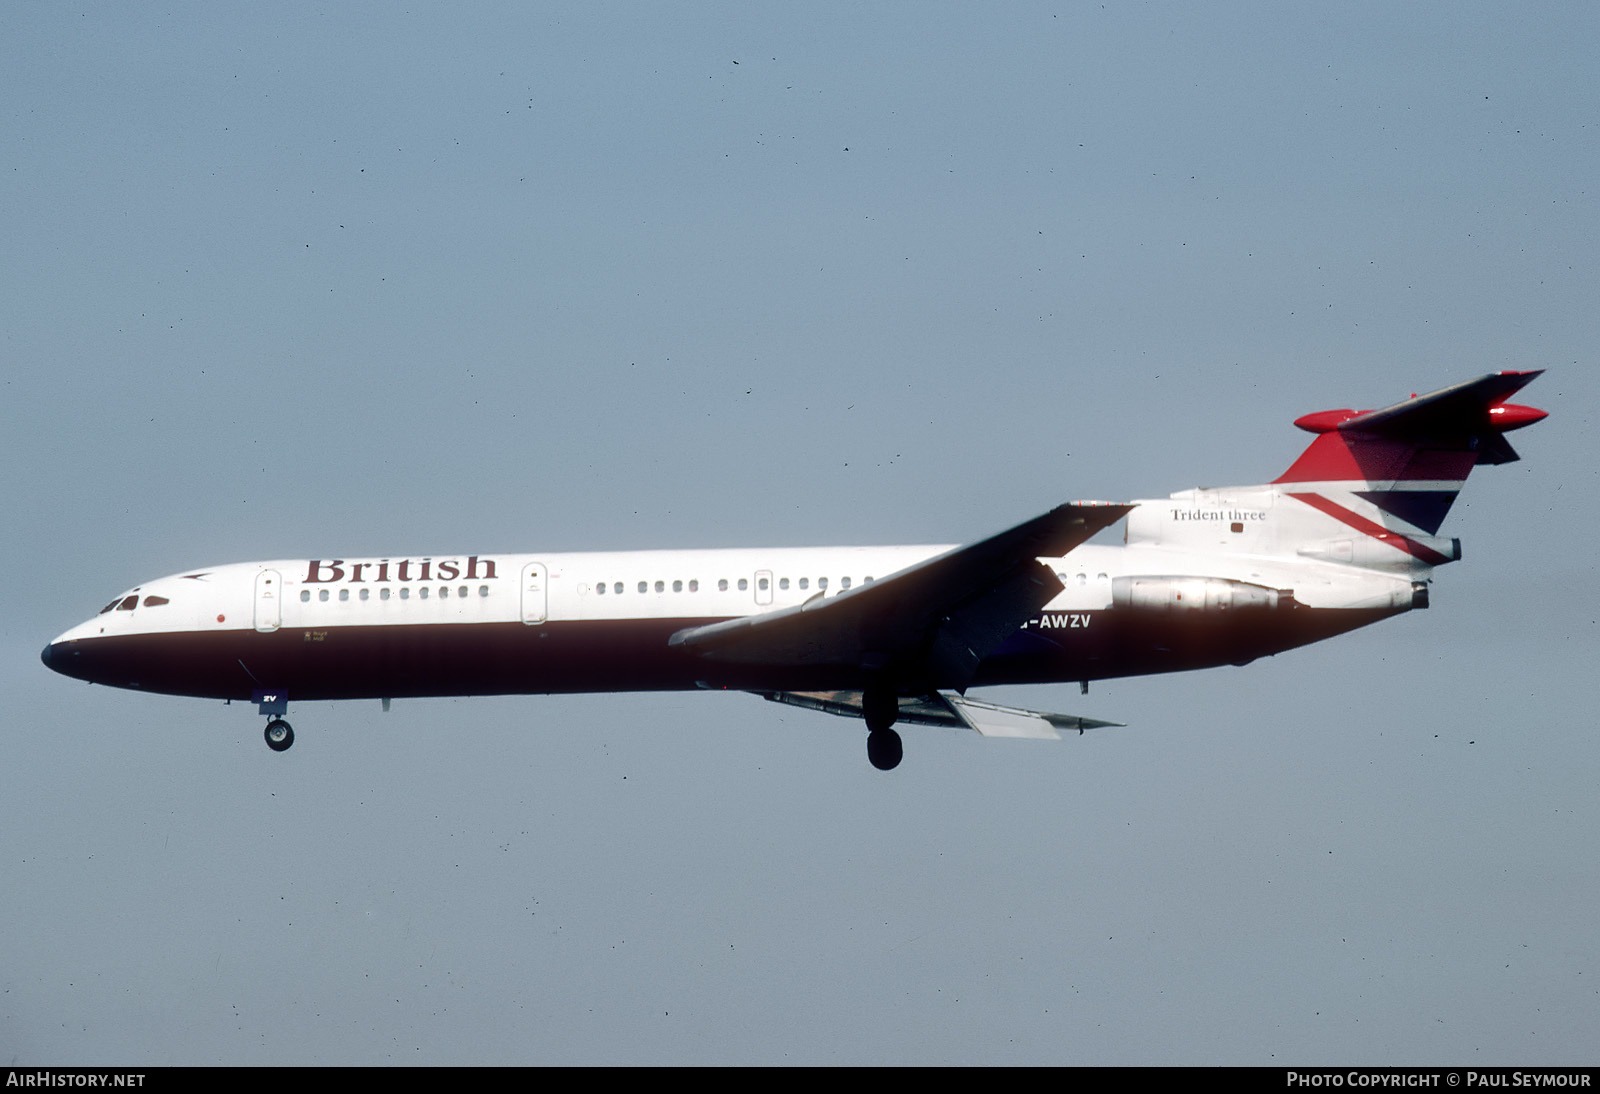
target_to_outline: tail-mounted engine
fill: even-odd
[[[1250,612],[1284,609],[1294,605],[1293,592],[1227,579],[1177,576],[1132,576],[1115,578],[1112,582],[1112,607],[1171,613],[1245,611]]]
[[[1359,539],[1349,538],[1334,539],[1298,547],[1296,552],[1304,557],[1353,565],[1365,568],[1405,573],[1460,560],[1462,556],[1461,541],[1457,538],[1415,535],[1408,536],[1392,532],[1379,532]]]

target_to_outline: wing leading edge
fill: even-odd
[[[1064,588],[1051,569],[1037,559],[1062,557],[1102,529],[1121,519],[1132,506],[1106,503],[1066,504],[982,541],[951,550],[869,584],[826,598],[820,594],[800,606],[679,631],[668,644],[704,659],[714,683],[717,664],[733,669],[836,670],[844,681],[872,680],[905,694],[924,694],[942,689],[965,690],[982,660]]]

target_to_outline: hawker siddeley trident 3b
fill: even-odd
[[[130,589],[46,647],[42,661],[60,674],[116,687],[258,703],[271,749],[291,747],[288,701],[523,693],[736,688],[796,706],[865,719],[870,762],[888,770],[902,759],[899,723],[964,727],[989,736],[1042,737],[1115,723],[999,705],[967,694],[973,687],[1098,679],[1242,664],[1426,606],[1434,567],[1461,558],[1460,541],[1437,536],[1441,523],[1473,466],[1518,459],[1503,434],[1545,418],[1545,412],[1506,401],[1539,373],[1505,371],[1375,410],[1327,410],[1296,421],[1316,438],[1287,471],[1266,485],[1187,490],[1160,501],[1067,504],[971,545],[455,555],[269,561],[192,570]],[[1124,547],[1087,544],[1086,540],[1127,516]]]

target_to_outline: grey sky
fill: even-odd
[[[6,5],[0,13],[0,299],[6,572],[23,578],[1,627],[7,760],[0,775],[0,1055],[9,1063],[1593,1063],[1600,1018],[1600,811],[1593,729],[1596,343],[1600,104],[1593,5],[921,5],[771,5],[177,7]],[[859,725],[734,695],[584,696],[296,705],[294,750],[269,754],[251,708],[77,686],[40,666],[38,648],[129,585],[190,567],[281,556],[972,540],[1077,496],[1121,499],[1272,478],[1303,448],[1300,413],[1372,405],[1502,368],[1549,368],[1523,399],[1553,416],[1514,440],[1525,461],[1477,473],[1442,532],[1464,538],[1466,559],[1439,572],[1432,610],[1238,670],[998,695],[1131,725],[1049,745],[908,729],[905,764],[887,777],[866,766]]]

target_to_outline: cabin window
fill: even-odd
[[[681,580],[675,580],[673,583],[673,592],[677,593],[683,591],[683,584]]]
[[[410,598],[410,587],[402,587],[399,592],[400,599],[405,600]]]
[[[318,598],[320,602],[325,602],[329,600],[329,591],[325,589],[318,591]]]
[[[311,597],[310,590],[302,590],[300,594],[300,599],[302,603],[309,602]]]
[[[144,597],[143,607],[149,607],[162,606],[170,603],[169,599],[159,596],[152,595]]]
[[[664,592],[664,581],[658,579],[654,584],[654,591],[658,593]]]
[[[359,592],[359,599],[362,601],[367,601],[370,596],[370,590],[366,588],[362,588]]]
[[[740,578],[738,581],[738,591],[746,591],[748,588],[748,580],[744,578]],[[765,588],[765,579],[763,579],[763,588]]]
[[[349,599],[349,589],[341,589],[339,592],[339,600],[346,603]]]
[[[841,579],[841,588],[846,590],[851,589],[852,579],[847,576]]]
[[[769,587],[769,578],[763,577],[759,579],[758,587],[762,591],[766,591]],[[741,588],[744,588],[744,582],[741,580]]]
[[[789,579],[785,577],[780,579],[779,584],[779,588],[786,591],[789,587]]]
[[[798,586],[800,590],[807,590],[809,586],[809,578],[799,578]]]
[[[467,586],[463,585],[458,587],[457,594],[459,598],[465,598],[470,594]]]
[[[448,598],[449,594],[449,587],[440,587],[438,594],[440,598]]]
[[[618,595],[622,594],[624,586],[622,582],[616,582],[613,586],[613,590],[614,594]]]
[[[596,592],[600,595],[604,595],[606,591],[606,584],[603,582],[596,584]]]
[[[718,579],[718,591],[727,591],[728,587],[728,583],[727,579]],[[105,610],[109,610],[109,607]]]
[[[418,590],[419,599],[428,599],[430,590],[425,586]]]
[[[386,601],[391,598],[391,590],[386,587],[380,590],[380,599]]]
[[[697,592],[699,583],[697,579],[691,579],[688,584],[688,588],[691,593]]]
[[[822,590],[826,590],[828,586],[828,579],[825,577],[818,578],[817,587]]]

